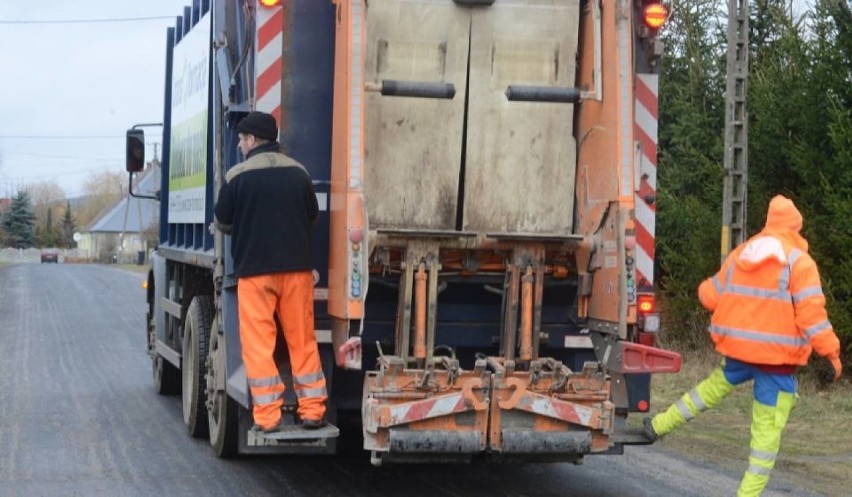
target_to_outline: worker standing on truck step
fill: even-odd
[[[253,111],[238,123],[239,148],[246,160],[227,171],[215,209],[215,223],[220,230],[231,235],[234,272],[238,279],[238,298],[241,347],[253,404],[253,415],[256,427],[268,433],[285,430],[281,409],[285,387],[274,359],[277,329],[274,317],[276,311],[283,329],[290,359],[300,422],[303,428],[316,429],[325,426],[326,381],[322,370],[314,327],[311,231],[320,211],[310,176],[304,166],[280,151],[276,121],[272,115]]]
[[[712,314],[709,330],[716,349],[723,357],[721,365],[696,387],[684,395],[664,412],[644,420],[645,436],[652,441],[693,419],[698,413],[715,406],[738,385],[753,379],[754,402],[752,414],[749,465],[739,487],[738,496],[759,496],[767,484],[779,451],[781,434],[797,398],[796,368],[806,364],[813,349],[832,363],[835,381],[841,377],[840,345],[827,316],[817,265],[808,253],[808,243],[800,234],[803,218],[791,200],[779,195],[771,200],[764,229],[731,252],[716,275],[702,282],[698,290],[700,301]]]

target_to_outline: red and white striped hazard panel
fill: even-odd
[[[255,85],[256,95],[255,110],[269,113],[273,115],[280,128],[281,120],[281,90],[283,39],[283,29],[284,7],[280,5],[272,8],[257,4],[257,30],[255,44]]]
[[[638,155],[639,181],[635,195],[636,233],[636,279],[639,289],[652,286],[654,282],[655,232],[655,217],[656,201],[650,203],[646,200],[656,197],[657,144],[658,140],[657,130],[658,118],[658,74],[637,74],[635,93],[635,118],[634,135],[640,146]]]

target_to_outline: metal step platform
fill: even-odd
[[[340,433],[339,428],[329,423],[327,426],[317,429],[306,429],[298,425],[289,426],[286,430],[272,433],[265,433],[261,430],[253,429],[248,430],[247,437],[247,445],[256,447],[263,446],[292,445],[291,444],[325,446],[326,439],[337,438]]]

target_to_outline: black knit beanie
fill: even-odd
[[[239,122],[237,126],[237,131],[241,133],[254,135],[258,138],[270,141],[277,141],[278,137],[278,131],[276,121],[272,115],[257,111],[250,113]]]

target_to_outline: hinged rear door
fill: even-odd
[[[574,88],[580,6],[578,0],[497,0],[491,7],[472,8],[471,50],[464,207],[464,230],[521,233],[571,233],[573,224],[574,183],[576,163],[576,148],[573,132],[573,105],[566,103],[538,102],[509,102],[505,91],[509,85]]]
[[[452,1],[408,0],[370,0],[367,11],[366,83],[380,84],[383,80],[430,83],[452,83],[457,91],[453,99],[383,96],[375,92],[367,92],[365,123],[365,187],[371,227],[417,228],[450,230],[455,228],[464,116],[465,89],[471,9],[457,6]]]

